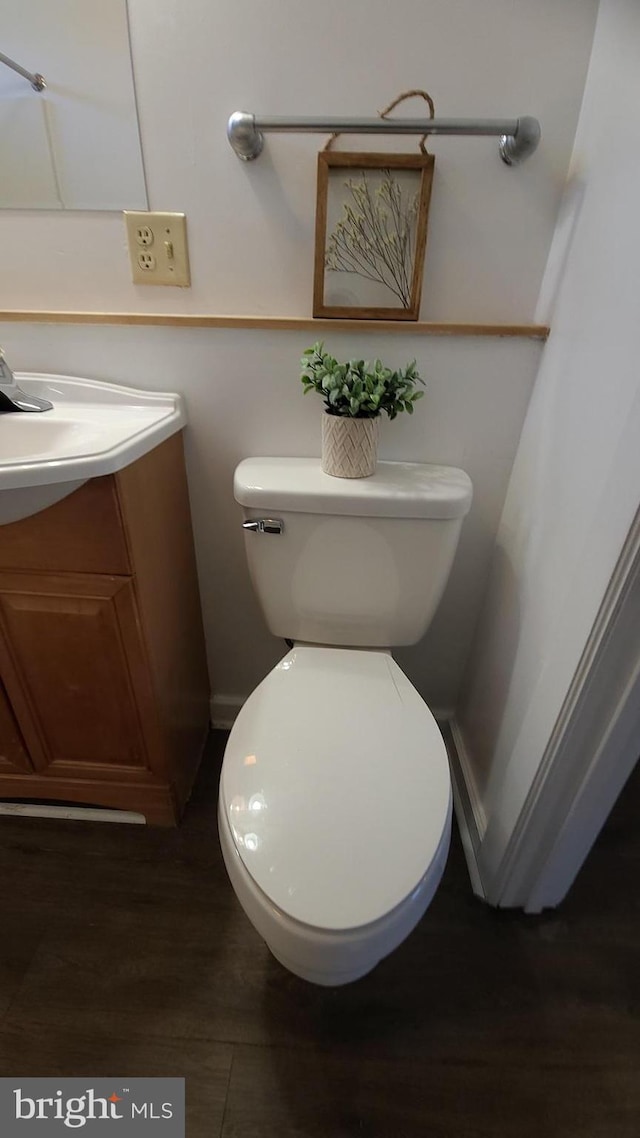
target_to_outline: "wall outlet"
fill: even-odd
[[[143,246],[148,246],[154,243],[154,236],[153,231],[149,226],[143,225],[145,226],[138,226],[135,231],[135,238],[138,245]]]
[[[183,287],[190,286],[190,276],[185,215],[181,213],[168,213],[124,211],[133,283],[140,284],[165,285]]]

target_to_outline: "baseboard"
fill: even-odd
[[[211,725],[215,729],[230,730],[241,708],[246,700],[246,696],[221,693],[212,696],[210,702]]]
[[[448,741],[451,766],[454,805],[469,874],[474,893],[482,899],[486,897],[478,862],[478,853],[487,825],[483,808],[478,796],[461,730],[454,716],[448,721],[449,737]]]
[[[101,822],[146,825],[145,815],[135,812],[104,808],[51,805],[43,803],[15,802],[3,801],[0,805],[0,816],[58,819],[78,821]]]
[[[453,740],[455,751],[455,757],[457,761],[466,799],[468,804],[467,808],[471,815],[472,830],[477,837],[476,850],[486,834],[487,822],[484,808],[478,794],[472,766],[459,723],[454,715],[449,722],[449,727]]]

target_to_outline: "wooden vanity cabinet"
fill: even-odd
[[[10,772],[15,773],[32,772],[33,769],[4,687],[0,681],[0,780],[2,775]]]
[[[143,813],[149,823],[176,825],[191,789],[209,727],[209,686],[181,434],[177,434],[117,474],[91,480],[62,501],[27,519],[0,527],[0,799],[52,800],[118,808]]]

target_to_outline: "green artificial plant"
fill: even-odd
[[[416,384],[425,382],[418,373],[415,359],[403,369],[392,371],[378,359],[373,362],[353,359],[341,364],[333,357],[324,351],[324,345],[319,342],[306,349],[301,360],[302,371],[301,378],[305,394],[313,390],[322,395],[327,413],[331,415],[358,418],[375,418],[384,412],[393,420],[402,410],[412,414],[415,402],[423,396],[424,392],[416,389]]]

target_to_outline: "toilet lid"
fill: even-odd
[[[451,817],[451,786],[445,744],[430,710],[387,652],[296,646],[271,672],[244,704],[228,740],[221,776],[221,800],[238,854],[254,881],[277,907],[294,919],[318,928],[352,929],[383,917],[410,895],[430,867]]]

